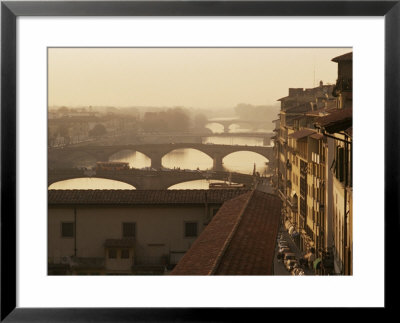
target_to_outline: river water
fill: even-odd
[[[212,169],[213,165],[213,160],[205,154],[195,149],[177,149],[162,157],[162,167],[173,169],[175,168],[184,169],[198,169],[203,170]],[[267,163],[268,159],[256,153],[243,151],[233,153],[227,156],[223,160],[223,166],[225,171],[237,172],[247,174],[252,174],[254,169],[262,175],[267,174],[268,168]],[[130,185],[116,181],[92,178],[81,178],[58,182],[51,185],[49,189],[135,189]],[[221,144],[236,145],[263,146],[263,139],[256,137],[246,137],[240,136],[240,132],[248,132],[252,130],[240,128],[238,129],[234,128],[230,128],[230,132],[237,132],[239,136],[227,137],[211,136],[203,139],[203,144]],[[115,154],[110,157],[110,161],[119,161],[128,162],[130,167],[142,169],[149,168],[151,163],[149,158],[140,152],[125,150]],[[182,183],[170,187],[170,189],[208,189],[209,180],[197,180],[194,181]],[[208,124],[215,134],[219,132],[219,124]],[[89,166],[90,162],[84,162],[81,166]],[[222,182],[215,180],[211,180],[211,182]]]

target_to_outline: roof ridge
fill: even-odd
[[[255,190],[252,190],[249,195],[239,214],[237,221],[225,242],[222,249],[219,253],[208,275],[213,275],[216,271],[220,264],[222,259],[225,254],[228,247],[228,246],[233,238],[233,237],[237,231],[239,225],[243,217],[244,212],[248,206],[251,199],[254,194]],[[249,192],[245,193],[246,194]]]

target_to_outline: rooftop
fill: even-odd
[[[348,61],[352,61],[352,56],[353,52],[349,52],[349,53],[344,54],[336,57],[331,60],[331,61],[335,62]]]
[[[87,205],[91,204],[102,205],[122,205],[167,204],[194,204],[215,203],[221,203],[249,191],[242,189],[216,189],[214,190],[48,190],[48,202],[49,206],[62,205]]]
[[[281,206],[281,201],[277,196],[259,191],[251,191],[236,197],[224,203],[215,216],[172,271],[170,275],[273,275],[273,263],[276,237],[278,232]]]
[[[337,109],[330,113],[329,115],[318,118],[316,122],[316,126],[319,127],[324,128],[327,132],[332,133],[343,131],[351,127],[352,127],[352,108],[346,108],[344,109]]]
[[[294,100],[300,97],[318,96],[322,92],[327,93],[331,92],[331,88],[334,86],[331,84],[324,84],[311,88],[289,88],[289,95],[288,95],[277,100],[277,101],[281,101]]]
[[[300,130],[295,132],[289,135],[289,137],[293,138],[297,140],[311,135],[316,133],[316,131],[309,129],[302,129]]]

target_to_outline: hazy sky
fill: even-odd
[[[325,84],[336,82],[337,64],[331,61],[332,58],[351,51],[349,48],[51,48],[48,54],[49,105],[82,106],[180,106],[199,108],[231,108],[242,102],[256,105],[275,104],[276,100],[287,95],[289,87],[307,88],[317,86],[322,79]]]

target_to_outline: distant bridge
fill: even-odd
[[[136,138],[153,137],[179,138],[196,138],[200,139],[208,137],[246,137],[261,138],[266,140],[264,141],[270,140],[270,138],[276,134],[274,132],[266,131],[260,132],[262,131],[254,132],[248,131],[246,132],[198,132],[176,133],[167,132],[161,133],[154,132],[152,133],[140,133],[135,135]]]
[[[268,159],[271,165],[274,159],[273,154],[273,147],[259,146],[229,145],[204,144],[192,143],[177,143],[175,144],[148,144],[126,145],[100,146],[76,146],[60,148],[50,148],[48,151],[48,159],[50,163],[59,161],[72,163],[80,158],[89,155],[97,161],[108,161],[111,155],[124,150],[136,151],[142,153],[151,159],[151,167],[157,170],[161,169],[163,156],[176,149],[194,149],[204,153],[213,159],[213,171],[223,171],[223,158],[231,153],[241,151],[246,151],[258,153]]]
[[[263,120],[252,120],[232,119],[210,119],[206,122],[211,123],[215,123],[220,124],[224,127],[224,131],[226,134],[229,130],[229,126],[233,124],[245,124],[249,125],[255,130],[260,127],[267,125],[267,121]]]
[[[210,137],[242,137],[246,138],[250,137],[255,138],[259,138],[263,140],[263,145],[267,146],[271,144],[271,139],[276,133],[265,131],[267,132],[229,132],[215,133],[202,131],[202,132],[183,132],[178,133],[168,132],[146,132],[123,134],[102,138],[98,138],[95,140],[70,144],[69,146],[81,147],[91,145],[112,145],[116,144],[120,145],[131,144],[142,144],[179,143],[202,143],[205,138]]]
[[[255,176],[251,175],[236,173],[202,171],[184,171],[180,170],[162,171],[149,171],[132,169],[128,170],[112,171],[97,171],[89,177],[89,172],[74,168],[69,169],[50,169],[48,172],[48,186],[54,183],[65,180],[86,177],[110,179],[126,183],[131,185],[140,190],[167,189],[173,185],[189,181],[205,179],[226,180],[230,174],[231,182],[245,184],[246,187],[251,187],[255,182]]]

